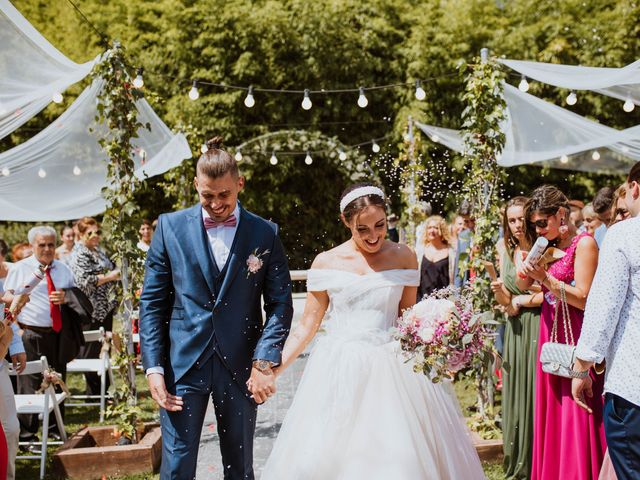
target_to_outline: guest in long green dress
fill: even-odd
[[[533,419],[535,391],[535,382],[540,314],[540,308],[543,298],[542,293],[534,291],[521,291],[516,284],[516,272],[515,259],[530,247],[526,244],[524,214],[523,208],[527,199],[523,197],[515,197],[507,203],[503,216],[504,239],[497,244],[500,261],[500,279],[492,284],[492,288],[498,301],[508,316],[504,335],[502,407],[504,464],[505,479],[530,479],[532,460]]]

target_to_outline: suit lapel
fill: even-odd
[[[242,206],[240,206],[240,221],[232,244],[226,269],[226,273],[223,282],[216,300],[216,305],[220,302],[240,269],[248,256],[246,250],[251,228],[250,224],[251,220]]]
[[[218,269],[213,260],[210,246],[202,219],[202,211],[200,205],[196,205],[189,216],[189,237],[192,242],[194,251],[203,275],[211,292],[215,293],[215,279],[219,273]]]

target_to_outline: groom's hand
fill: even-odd
[[[251,376],[247,382],[247,387],[252,394],[252,398],[259,404],[263,403],[276,392],[276,388],[275,381],[276,377],[271,369],[267,371],[263,372],[254,367],[251,372]]]
[[[172,395],[167,391],[163,375],[159,373],[150,373],[147,377],[149,387],[152,397],[158,405],[168,411],[181,411],[183,403],[182,397]]]

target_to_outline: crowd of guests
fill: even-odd
[[[590,202],[567,198],[559,188],[548,185],[539,186],[528,196],[518,196],[507,201],[502,210],[502,226],[496,249],[498,278],[491,282],[498,310],[506,319],[497,346],[502,355],[502,421],[505,477],[509,479],[640,479],[640,376],[637,372],[637,346],[640,341],[640,217],[640,201],[640,163],[634,166],[623,186],[601,188]],[[420,261],[421,282],[417,299],[450,285],[461,286],[475,278],[474,270],[460,270],[460,260],[473,254],[472,236],[475,225],[468,205],[463,204],[449,225],[441,216],[429,216],[416,233],[416,253]],[[539,359],[541,346],[550,341],[577,345],[574,369],[579,378],[573,379],[543,372]],[[545,267],[525,262],[526,254],[540,235],[564,255]]]
[[[14,300],[12,293],[29,280],[40,266],[45,266],[45,278],[31,291],[28,302],[20,311],[11,327],[14,333],[7,356],[17,373],[21,373],[27,362],[46,357],[49,365],[66,380],[66,364],[75,358],[98,358],[102,347],[97,341],[84,345],[81,330],[111,329],[117,304],[115,289],[120,273],[101,244],[100,222],[91,217],[84,217],[69,225],[62,227],[59,233],[50,226],[36,226],[28,232],[27,242],[15,244],[10,251],[6,242],[0,239],[0,296],[6,307]],[[29,442],[28,450],[36,453],[40,422],[37,415],[17,415],[14,394],[33,394],[38,390],[42,381],[42,375],[17,375],[13,384],[8,374],[8,366],[5,359],[0,359],[0,411],[1,425],[4,435],[0,431],[0,479],[3,473],[2,467],[7,464],[6,479],[15,479],[15,461],[19,442]],[[138,247],[144,252],[148,250],[153,233],[153,224],[145,219],[140,226]],[[100,379],[96,373],[86,373],[86,395],[100,395]],[[49,437],[57,441],[61,438],[56,419],[52,416],[50,422]],[[10,252],[12,262],[7,262]]]

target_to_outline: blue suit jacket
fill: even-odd
[[[285,254],[277,232],[277,226],[241,208],[239,223],[227,263],[222,272],[218,271],[203,223],[200,204],[188,209],[160,216],[147,257],[145,278],[141,299],[140,334],[142,358],[144,369],[157,366],[164,367],[167,387],[173,385],[201,359],[208,358],[215,347],[235,379],[243,384],[250,376],[252,359],[265,359],[280,364],[282,347],[289,332],[292,316],[291,280]],[[263,265],[256,273],[249,273],[246,260],[253,253],[260,255]],[[261,311],[261,296],[263,296],[266,319],[263,325]]]

